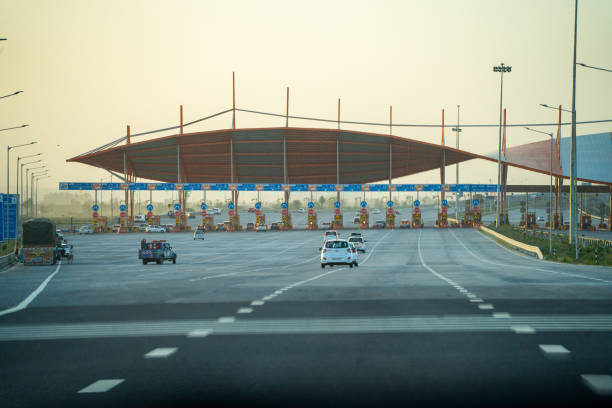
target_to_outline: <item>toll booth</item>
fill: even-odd
[[[229,216],[228,222],[228,231],[240,231],[241,229],[240,221],[240,217],[238,213],[232,208],[233,209],[228,209],[228,218]]]
[[[309,204],[306,229],[309,230],[314,230],[318,229],[318,223],[317,217],[318,219],[317,213],[314,212],[314,210],[313,205],[311,208],[311,203],[309,203]]]
[[[255,213],[256,217],[255,227],[256,225],[256,227],[260,225],[266,225],[266,216],[264,215],[260,209],[256,209]]]
[[[422,218],[419,206],[415,206],[413,209],[411,218],[412,228],[422,228]]]
[[[360,229],[369,229],[369,213],[365,207],[364,206],[361,210],[359,218],[360,221],[359,226]]]
[[[442,200],[440,211],[438,213],[438,217],[436,221],[436,225],[440,228],[448,228],[448,227],[447,204],[448,206],[447,200]]]
[[[151,216],[153,217],[149,217],[148,222],[149,225],[155,225],[159,226],[161,222],[160,217],[161,216]]]
[[[461,221],[461,226],[464,227],[469,227],[473,226],[473,222],[475,214],[474,213],[472,209],[469,208],[464,211],[464,216],[462,220]]]
[[[284,203],[281,203],[281,230],[285,230],[284,231],[292,229],[291,215],[289,214],[288,205],[286,202],[282,202]]]
[[[214,219],[214,215],[210,214],[207,214],[204,218],[204,224],[207,231],[215,231],[216,226],[215,223]]]
[[[99,216],[95,218],[94,219],[94,231],[97,233],[102,232],[106,232],[108,227],[108,217],[104,216]]]
[[[334,229],[342,229],[343,227],[343,215],[339,207],[340,206],[337,206],[334,211],[334,216],[331,228]],[[336,202],[337,205],[339,205],[339,202]]]
[[[127,208],[125,204],[121,204],[119,207],[120,211],[120,226],[117,230],[117,233],[127,233],[128,231],[127,214],[126,209],[127,211]]]
[[[476,226],[482,223],[482,215],[480,210],[478,206],[474,206],[472,212],[472,218],[473,216],[472,222],[472,226]]]
[[[583,229],[591,229],[592,223],[591,216],[589,215],[584,214],[580,215],[580,228]]]
[[[386,211],[386,215],[385,219],[386,223],[386,228],[389,229],[394,229],[395,227],[395,213],[392,207],[390,206],[389,206]]]

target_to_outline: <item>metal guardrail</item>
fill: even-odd
[[[505,236],[484,226],[477,227],[482,231],[496,238],[501,240],[518,249],[524,252],[535,256],[542,261],[543,255],[539,247],[526,244],[515,240]]]
[[[609,247],[612,247],[612,240],[608,240],[595,238],[584,237],[582,236],[578,236],[578,242],[585,246]]]

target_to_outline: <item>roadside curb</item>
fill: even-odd
[[[505,236],[484,226],[479,226],[478,228],[479,230],[505,242],[515,248],[523,252],[525,252],[537,257],[538,259],[543,260],[543,255],[539,247],[525,244]]]

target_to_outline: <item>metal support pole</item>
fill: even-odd
[[[392,141],[391,137],[389,139],[389,199],[391,202],[392,198],[392,192],[391,188],[392,180]],[[391,135],[392,137],[392,106],[390,106],[390,137]]]
[[[574,44],[573,45],[573,60],[572,105],[571,145],[570,182],[570,218],[568,235],[569,237],[569,244],[574,243],[575,247],[575,258],[578,259],[578,249],[576,233],[576,178],[576,172],[577,168],[576,163],[576,108],[575,104],[576,94],[576,63],[577,41],[577,22],[578,0],[575,0]]]
[[[460,105],[457,105],[457,119],[456,140],[456,148],[458,151],[459,147],[459,134],[461,130],[460,127]],[[459,221],[458,212],[459,200],[458,191],[456,194],[456,218],[457,222]],[[457,163],[456,166],[456,184],[459,184],[459,163]]]
[[[553,159],[552,160],[553,154],[553,135],[551,132],[550,137],[550,176],[549,199],[549,255],[552,259],[552,237],[553,223],[552,200],[552,193],[553,173],[552,169]]]
[[[339,132],[337,133],[336,144],[336,184],[340,184],[339,162]],[[340,98],[338,98],[338,123],[337,121],[338,128],[338,132],[340,129]],[[338,190],[337,195],[337,201],[340,201],[340,193]]]

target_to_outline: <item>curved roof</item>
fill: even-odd
[[[277,128],[231,129],[174,135],[115,147],[71,158],[68,162],[78,162],[124,173],[123,153],[126,152],[126,167],[137,177],[168,182],[177,182],[179,157],[181,182],[284,183],[283,156],[284,142],[286,147],[287,183],[336,183],[336,141],[339,149],[339,182],[349,184],[369,183],[389,179],[390,160],[394,178],[440,168],[444,153],[446,166],[475,158],[491,159],[486,157],[447,147],[394,136],[344,130],[283,127]],[[231,180],[231,153],[233,149],[235,180]]]
[[[229,129],[173,135],[94,151],[71,158],[67,162],[78,162],[121,173],[127,168],[128,173],[140,178],[169,182],[234,183],[317,183],[363,184],[389,180],[390,166],[393,178],[405,176],[440,168],[444,162],[447,166],[476,158],[497,162],[496,155],[486,156],[439,145],[396,136],[345,130],[310,128],[279,127],[271,128]],[[612,151],[612,140],[608,133],[578,137],[579,163],[578,179],[597,183],[612,184],[609,155]],[[507,165],[546,174],[550,171],[550,143],[543,141],[509,148],[503,161]],[[566,140],[562,139],[560,160],[556,154],[553,159],[553,175],[568,178]],[[599,157],[598,164],[585,159],[580,151],[590,146],[590,158]],[[337,180],[336,148],[339,152],[339,180]],[[284,149],[286,153],[286,182],[284,178]]]

